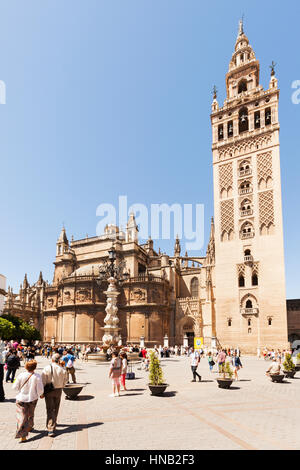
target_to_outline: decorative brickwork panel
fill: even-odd
[[[233,199],[229,199],[231,200],[221,201],[220,207],[221,211],[221,230],[222,234],[225,230],[228,234],[230,231],[234,231],[234,203]]]
[[[265,191],[259,193],[259,222],[261,227],[264,224],[267,228],[271,222],[274,226],[274,208],[273,195],[273,191]]]
[[[233,186],[233,170],[232,163],[230,163],[223,165],[219,166],[219,187],[220,191],[223,189],[228,189],[228,188]]]
[[[261,136],[251,137],[233,144],[225,145],[219,148],[219,160],[225,160],[232,157],[243,155],[248,152],[264,148],[272,143],[272,134],[270,133]]]
[[[237,271],[238,277],[242,275],[243,276],[245,276],[245,264],[238,264],[237,267]]]
[[[258,180],[259,182],[262,178],[266,181],[268,177],[272,177],[272,152],[268,152],[257,155],[257,171]]]

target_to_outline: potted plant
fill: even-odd
[[[293,363],[291,354],[286,354],[285,356],[285,360],[283,363],[283,371],[285,376],[289,378],[293,378],[296,372],[296,368],[294,363]]]
[[[292,360],[295,366],[295,370],[298,371],[300,370],[300,353],[299,353],[295,356],[293,356]]]
[[[216,379],[218,383],[219,388],[228,389],[229,389],[233,381],[232,376],[233,378],[233,371],[229,362],[225,362],[225,363],[220,364],[219,373],[219,377]]]
[[[155,353],[156,352],[151,352],[150,356],[149,373],[149,383],[148,385],[152,395],[162,395],[168,386],[164,381],[162,370],[159,360]]]

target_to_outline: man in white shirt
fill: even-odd
[[[55,434],[55,431],[57,422],[57,418],[61,399],[62,391],[67,382],[67,373],[63,366],[59,365],[60,355],[57,353],[52,356],[52,361],[50,365],[46,366],[43,370],[41,375],[44,386],[47,384],[52,383],[54,388],[49,392],[45,394],[46,407],[47,411],[47,421],[46,423],[48,431],[48,435],[52,438]]]
[[[198,366],[200,362],[200,357],[198,352],[191,349],[190,357],[191,365],[191,369],[193,374],[193,378],[192,382],[196,382],[196,377],[198,377],[200,383],[201,379],[201,377],[196,371]]]
[[[5,395],[3,386],[4,370],[5,359],[4,361],[5,344],[4,341],[1,340],[0,343],[0,402],[4,402],[5,400]]]

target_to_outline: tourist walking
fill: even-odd
[[[12,388],[18,392],[16,397],[17,417],[17,431],[15,437],[20,439],[20,442],[26,442],[29,432],[33,429],[34,423],[34,414],[38,398],[43,396],[44,387],[40,375],[34,372],[37,366],[37,362],[33,360],[26,362],[25,367],[26,371],[18,375],[18,376]]]
[[[67,373],[65,369],[60,365],[61,358],[59,353],[55,353],[52,357],[52,361],[50,365],[46,366],[43,370],[41,375],[44,388],[44,393],[46,405],[47,415],[46,421],[46,425],[48,432],[48,436],[53,437],[55,433],[57,422],[57,418],[59,410],[62,392],[63,389],[66,384],[67,380]]]
[[[232,364],[234,368],[234,373],[236,382],[238,379],[238,372],[241,367],[242,369],[242,364],[240,358],[237,354],[235,351],[232,360]]]
[[[6,364],[7,368],[6,379],[6,383],[10,381],[13,383],[15,377],[16,371],[20,366],[20,361],[19,357],[18,357],[15,349],[12,349],[6,356]]]
[[[212,353],[210,351],[208,354],[208,361],[210,372],[214,371],[213,370],[213,368],[215,364]]]
[[[196,382],[196,377],[198,377],[200,383],[201,379],[201,377],[197,372],[197,368],[200,362],[200,358],[198,352],[197,352],[192,349],[191,352],[190,357],[191,365],[191,369],[193,374],[193,378],[192,382]]]
[[[4,358],[5,344],[1,339],[0,344],[0,402],[4,402],[5,400],[5,395],[3,386],[4,372],[4,366],[5,362]]]
[[[225,350],[220,350],[218,354],[217,359],[219,371],[219,373],[222,372],[224,367],[226,358],[226,354]]]
[[[126,382],[126,377],[128,364],[127,355],[124,351],[120,354],[121,362],[122,360],[121,373],[121,384],[123,388],[124,391],[127,391],[126,385],[125,380]]]
[[[69,383],[69,376],[71,375],[73,383],[76,383],[76,379],[75,372],[74,363],[76,359],[74,355],[73,356],[72,351],[70,348],[67,352],[67,354],[62,357],[63,362],[64,361],[67,373],[68,374],[67,379],[67,383]]]
[[[122,363],[120,358],[118,357],[118,353],[114,351],[113,353],[112,351],[112,358],[109,371],[109,376],[112,380],[112,391],[113,393],[109,396],[112,397],[120,396],[120,379],[122,367]]]

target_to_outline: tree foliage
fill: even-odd
[[[0,338],[4,340],[9,340],[15,337],[16,331],[16,329],[12,322],[8,321],[8,320],[1,317],[0,318]]]
[[[31,341],[36,340],[40,340],[41,338],[39,331],[37,329],[18,317],[14,316],[10,314],[3,314],[1,319],[6,321],[14,328],[9,333],[7,329],[8,337],[3,337],[0,329],[0,336],[2,336],[2,339],[11,340],[13,339],[22,340],[22,339]]]
[[[161,366],[158,358],[155,353],[156,352],[151,352],[150,356],[149,375],[149,381],[150,385],[160,385],[164,383],[164,380]]]

